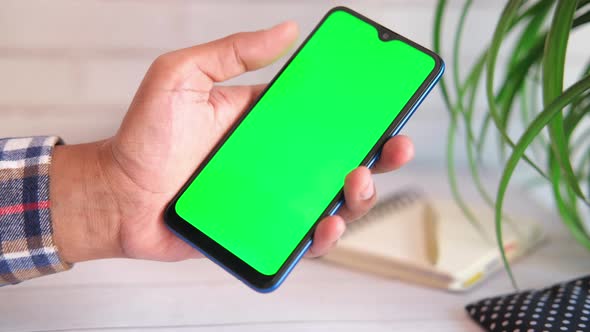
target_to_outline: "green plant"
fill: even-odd
[[[584,126],[590,116],[590,61],[577,82],[564,88],[565,61],[569,37],[572,31],[590,22],[590,0],[508,0],[497,23],[489,44],[473,64],[464,78],[459,75],[461,40],[465,23],[473,1],[465,0],[454,36],[451,79],[450,85],[445,78],[441,83],[441,91],[450,115],[447,146],[448,176],[453,196],[469,220],[481,230],[475,214],[469,209],[459,188],[454,163],[457,128],[465,129],[465,145],[469,167],[474,184],[481,196],[495,210],[496,236],[506,270],[516,288],[515,282],[502,245],[502,222],[505,194],[517,165],[521,160],[533,169],[537,177],[550,185],[555,203],[563,221],[575,239],[590,251],[589,230],[584,228],[583,209],[590,207],[590,128]],[[503,169],[495,199],[487,190],[480,177],[484,149],[490,138],[495,136]],[[447,0],[439,0],[435,14],[434,43],[435,51],[440,52],[443,20],[447,7]],[[480,124],[474,120],[476,95],[482,90],[487,97],[487,109]],[[516,41],[506,54],[509,60],[506,66],[499,66],[498,57],[509,35],[516,36]],[[508,133],[518,129],[517,123],[525,129],[515,138]]]

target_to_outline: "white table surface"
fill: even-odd
[[[455,294],[416,286],[350,271],[316,260],[303,260],[277,292],[264,295],[255,293],[206,260],[196,260],[177,263],[165,263],[123,260],[105,260],[76,265],[71,271],[0,289],[0,331],[107,331],[111,332],[146,331],[481,331],[470,321],[463,308],[468,302],[485,297],[513,291],[504,272],[498,273],[483,285],[467,293]],[[540,210],[527,208],[536,212],[548,225],[549,238],[546,244],[513,266],[521,288],[538,288],[590,272],[590,254],[576,244],[554,217]],[[405,170],[395,174],[378,177],[378,187],[381,193],[392,191],[408,183],[419,182],[435,195],[445,195],[446,181],[443,175],[426,175]],[[513,198],[511,202],[523,206]]]

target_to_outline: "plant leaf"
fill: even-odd
[[[440,81],[441,91],[443,95],[443,99],[446,105],[450,115],[446,149],[447,158],[447,175],[452,195],[455,201],[467,219],[476,229],[482,236],[486,236],[481,225],[478,222],[473,212],[469,209],[460,192],[454,165],[455,151],[455,133],[458,124],[457,120],[458,114],[462,110],[456,109],[452,103],[448,90],[445,76]],[[446,4],[446,0],[439,0],[435,13],[435,18],[433,43],[435,52],[441,53],[441,41],[442,25]]]
[[[433,48],[435,52],[441,54],[441,43],[442,25],[444,14],[446,7],[446,0],[439,0],[435,12],[435,18],[433,34]],[[448,90],[445,77],[443,76],[439,81],[440,89],[445,103],[449,112],[453,112],[454,109],[449,97]]]
[[[486,72],[487,76],[486,85],[486,92],[488,100],[489,112],[496,125],[503,140],[513,148],[514,148],[514,143],[503,129],[502,130],[498,107],[497,108],[494,92],[494,81],[495,75],[494,71],[496,67],[498,54],[506,33],[511,25],[511,23],[517,15],[519,9],[523,3],[523,0],[509,0],[502,13],[495,30],[489,50],[487,60],[487,68]],[[540,167],[533,162],[526,154],[523,159],[540,174],[544,177],[548,178],[548,176],[542,171]]]
[[[578,4],[578,0],[559,0],[554,15],[553,21],[547,35],[543,60],[543,99],[546,106],[562,93],[565,67],[565,61],[568,42],[573,23],[575,12]],[[563,114],[559,113],[549,125],[551,144],[556,160],[562,171],[568,185],[580,199],[584,200],[589,206],[590,203],[585,196],[580,187],[569,158],[569,149],[564,129],[563,118]],[[575,199],[574,204],[571,208],[575,209]]]
[[[504,198],[512,175],[518,163],[523,157],[526,150],[530,144],[546,125],[550,123],[557,114],[561,113],[562,109],[574,100],[581,94],[590,88],[590,76],[587,76],[575,84],[558,97],[540,113],[537,116],[524,132],[516,144],[505,166],[500,180],[496,198],[495,219],[497,241],[502,255],[502,259],[507,272],[510,277],[514,281],[513,275],[503,247],[502,221],[501,216],[503,209]],[[568,225],[570,230],[576,239],[583,245],[590,250],[590,241],[584,231],[575,225]]]

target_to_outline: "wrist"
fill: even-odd
[[[110,187],[102,170],[99,151],[101,142],[95,143],[75,145],[56,146],[53,153],[50,171],[50,196],[51,212],[55,243],[63,260],[69,263],[73,263],[96,259],[118,257],[123,255],[119,239],[119,232],[120,226],[118,208]]]

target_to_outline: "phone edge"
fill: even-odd
[[[282,272],[277,272],[277,279],[273,281],[266,287],[260,287],[251,282],[209,254],[172,227],[167,220],[168,210],[172,209],[180,194],[194,178],[198,171],[198,167],[191,176],[167,206],[164,213],[165,225],[171,232],[240,281],[252,289],[260,293],[269,293],[277,289],[285,280],[313,243],[312,238],[318,223],[323,217],[319,218],[304,237],[291,256],[291,262],[287,262]],[[338,10],[345,11],[370,23],[376,27],[384,29],[396,35],[399,39],[428,54],[433,58],[435,65],[433,72],[438,71],[431,79],[430,84],[418,95],[412,97],[410,101],[414,100],[413,104],[396,127],[391,132],[388,137],[392,137],[398,134],[439,81],[445,70],[445,64],[441,57],[429,49],[387,28],[367,17],[345,6],[337,6],[327,12],[293,54],[294,57],[317,30],[329,15]],[[359,166],[365,166],[371,169],[379,157],[384,143],[377,141],[372,149]],[[346,203],[342,197],[329,203],[323,213],[324,217],[334,215]],[[291,59],[289,59],[257,99],[253,101],[249,109],[253,108],[272,84],[277,77],[281,75],[285,67],[290,63]],[[227,133],[233,132],[249,112],[248,110],[230,129]],[[227,137],[225,135],[216,145],[211,154],[214,155]],[[379,145],[375,152],[372,151]],[[211,159],[209,154],[206,159]]]
[[[165,222],[166,227],[174,234],[215,264],[250,288],[260,293],[269,293],[274,291],[280,287],[311,246],[314,240],[308,240],[304,246],[297,254],[294,260],[288,266],[285,271],[276,282],[272,284],[267,288],[258,287],[219,261],[214,257],[179,233]],[[399,124],[394,130],[390,137],[397,135],[437,84],[445,71],[445,65],[441,58],[438,75],[432,80],[430,85],[425,89],[416,102]],[[340,199],[331,210],[330,216],[335,215],[344,204],[344,199]],[[380,156],[381,149],[372,158],[366,166],[371,169]],[[325,209],[328,210],[329,206]]]

